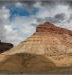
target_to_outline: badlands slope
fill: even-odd
[[[0,72],[3,73],[36,73],[34,74],[39,73],[71,73],[72,75],[72,31],[68,30],[64,28],[61,28],[57,27],[54,25],[48,22],[45,23],[36,27],[36,32],[30,37],[26,39],[26,40],[22,42],[17,46],[13,48],[8,51],[4,52],[5,53],[0,54]]]

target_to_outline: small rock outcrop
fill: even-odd
[[[1,42],[1,39],[0,42],[0,53],[4,52],[12,48],[13,48],[13,44],[9,43]]]

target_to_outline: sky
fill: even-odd
[[[12,44],[17,45],[22,41],[23,41],[27,38],[31,36],[36,30],[36,26],[40,24],[43,24],[44,22],[48,22],[47,21],[52,23],[56,25],[57,26],[71,30],[72,30],[72,1],[70,0],[34,0],[36,1],[32,0],[34,1],[30,0],[32,1],[18,0],[7,0],[9,1],[5,0],[7,1],[2,0],[1,2],[0,0],[0,40],[4,42],[14,43]]]

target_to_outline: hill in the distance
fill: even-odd
[[[0,42],[0,53],[4,52],[12,48],[13,48],[13,44],[9,43],[1,42],[1,39]]]

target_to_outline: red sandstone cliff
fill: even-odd
[[[44,22],[46,23],[40,25],[36,27],[36,32],[47,32],[59,34],[67,34],[72,35],[72,31],[68,30],[67,29],[58,27],[48,22]]]

